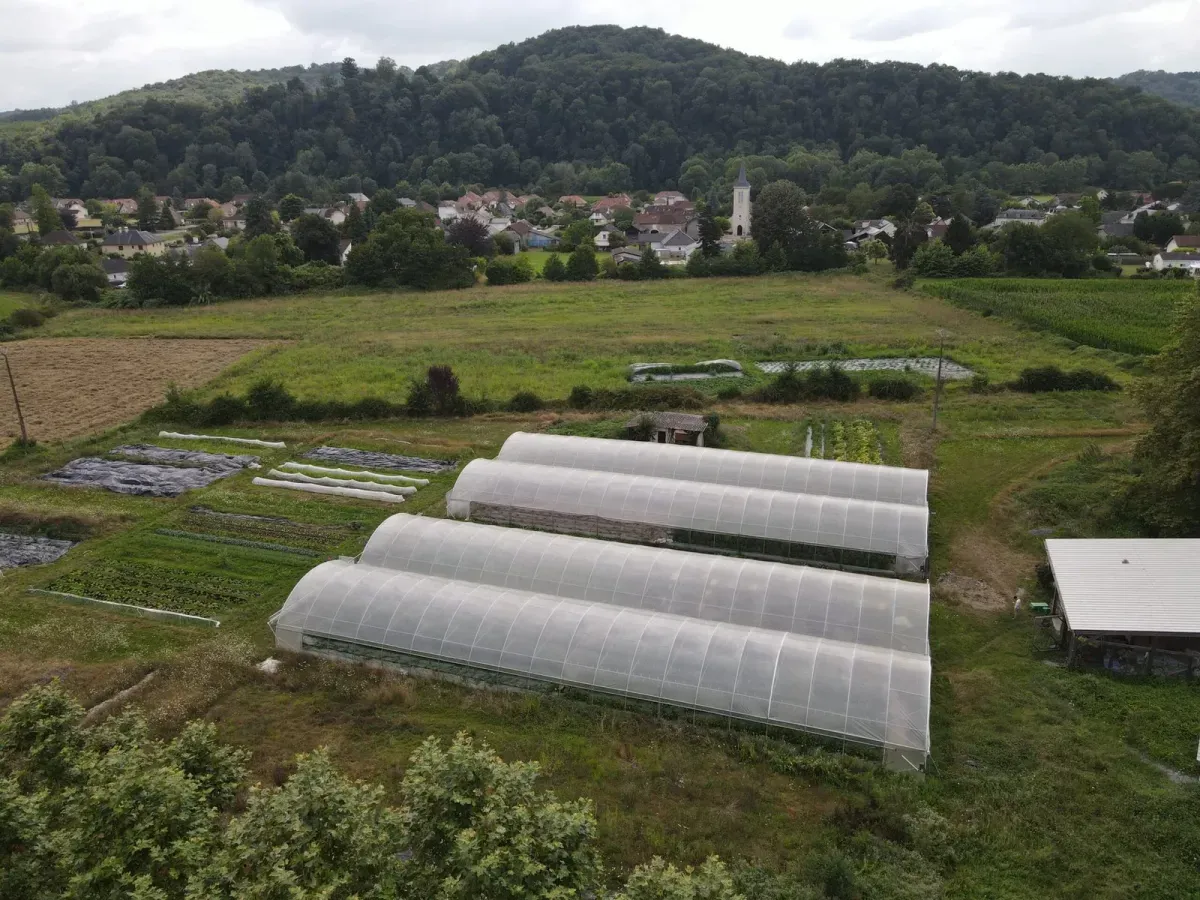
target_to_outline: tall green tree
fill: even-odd
[[[299,196],[293,193],[289,193],[280,199],[279,204],[279,211],[280,219],[284,222],[290,222],[298,218],[303,214],[305,206],[304,200]]]
[[[721,252],[720,243],[723,233],[715,218],[711,208],[707,203],[702,203],[698,210],[699,214],[698,227],[700,245],[699,250],[700,254],[708,259],[718,256]]]
[[[296,245],[302,252],[306,262],[321,261],[335,265],[340,263],[339,250],[341,236],[336,226],[324,217],[314,214],[303,214],[292,223],[292,236]]]
[[[39,184],[35,184],[32,188],[32,213],[37,225],[39,234],[44,235],[52,232],[61,229],[61,220],[46,189]]]
[[[372,229],[365,220],[362,212],[356,204],[351,204],[345,220],[341,226],[342,234],[357,245],[366,241]]]
[[[566,279],[572,281],[590,281],[595,279],[599,273],[599,267],[594,249],[589,245],[578,246],[569,256],[565,267]]]
[[[902,271],[907,269],[918,248],[928,240],[928,233],[924,227],[910,221],[903,221],[897,225],[896,231],[891,240],[889,255],[896,269]]]
[[[953,217],[950,221],[944,239],[945,243],[949,246],[956,256],[963,254],[975,244],[975,238],[969,221],[960,214]]]
[[[776,242],[785,249],[791,242],[793,236],[801,221],[806,218],[804,192],[791,181],[779,180],[766,185],[754,200],[752,233],[761,253],[765,255]]]
[[[138,198],[137,217],[137,229],[147,231],[153,231],[157,229],[161,218],[161,211],[152,194],[145,192]]]
[[[279,231],[279,225],[275,218],[270,206],[263,197],[256,195],[248,201],[242,211],[245,219],[245,236],[249,240],[265,235],[271,235]]]

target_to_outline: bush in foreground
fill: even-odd
[[[56,898],[132,897],[162,900],[321,897],[331,900],[526,900],[591,897],[615,900],[744,900],[722,862],[712,857],[696,870],[681,870],[658,859],[637,868],[615,894],[607,888],[603,861],[596,845],[597,823],[590,800],[562,801],[538,787],[537,763],[505,763],[491,748],[462,733],[447,747],[431,737],[413,754],[400,786],[400,807],[385,806],[382,788],[346,778],[323,749],[296,757],[295,771],[281,787],[246,784],[248,753],[219,743],[212,723],[191,722],[174,741],[152,739],[147,721],[136,712],[123,713],[95,727],[84,728],[84,710],[54,681],[15,699],[0,721],[0,896],[36,900]]]
[[[1108,375],[1085,369],[1066,372],[1055,366],[1025,368],[1011,385],[1013,390],[1030,393],[1077,391],[1120,391],[1120,386]]]

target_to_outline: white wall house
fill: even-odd
[[[1163,271],[1167,269],[1185,269],[1194,277],[1200,275],[1200,252],[1165,252],[1156,254],[1152,263],[1154,270]]]

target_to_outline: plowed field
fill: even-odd
[[[0,347],[9,356],[29,436],[37,441],[54,441],[91,434],[128,421],[162,400],[169,382],[187,388],[202,385],[245,354],[270,342],[246,340],[69,339],[20,340]],[[0,447],[19,437],[19,428],[7,376],[0,363]]]

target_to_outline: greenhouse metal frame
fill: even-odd
[[[656,548],[475,523],[398,514],[382,523],[368,541],[360,561],[373,566],[613,605],[788,632],[922,654],[928,654],[929,584],[825,569]]]
[[[898,467],[670,444],[533,433],[516,432],[506,440],[497,458],[504,461],[611,472],[869,501],[927,506],[929,471]]]
[[[804,732],[881,749],[888,766],[909,770],[923,767],[929,750],[930,663],[927,656],[832,640],[393,570],[339,559],[316,567],[303,577],[271,622],[280,649],[325,655],[445,667],[566,686]]]
[[[466,466],[446,498],[449,516],[577,534],[589,534],[633,542],[666,544],[688,549],[906,575],[924,575],[928,556],[928,508],[637,475],[492,460],[476,459]]]

